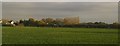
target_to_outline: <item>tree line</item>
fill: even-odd
[[[36,20],[32,18],[27,19],[29,20],[20,20],[13,23],[17,26],[26,26],[39,27],[75,27],[88,28],[119,28],[120,26],[120,24],[118,23],[109,24],[102,22],[90,22],[86,23],[72,24],[64,24],[64,21],[58,20],[57,19],[55,20],[52,18],[44,18],[40,20]]]

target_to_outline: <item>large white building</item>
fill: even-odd
[[[79,17],[68,17],[64,18],[64,23],[67,25],[75,24],[79,24],[80,22]]]

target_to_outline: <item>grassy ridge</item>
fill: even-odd
[[[3,44],[116,44],[118,41],[118,33],[117,35],[118,30],[116,29],[107,29],[91,28],[57,28],[41,27],[4,27],[2,28],[3,38]]]

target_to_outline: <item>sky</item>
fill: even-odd
[[[2,5],[2,18],[7,19],[18,20],[23,19],[34,18],[38,20],[40,20],[40,19],[49,17],[52,18],[58,18],[73,17],[78,17],[78,16],[80,17],[80,21],[81,23],[86,22],[103,22],[110,23],[117,22],[118,20],[118,3],[116,2],[3,2]]]

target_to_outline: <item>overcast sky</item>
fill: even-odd
[[[79,16],[80,18],[80,22],[97,22],[95,21],[100,22],[98,21],[109,23],[117,22],[118,20],[118,3],[116,2],[103,2],[105,3],[101,2],[102,3],[98,2],[100,3],[96,2],[90,2],[92,3],[88,2],[36,2],[32,3],[34,2],[29,3],[31,2],[27,3],[20,2],[18,3],[19,2],[14,3],[16,2],[12,3],[14,2],[9,3],[11,2],[6,2],[5,4],[5,2],[1,5],[3,5],[3,12],[2,10],[3,14],[3,18],[6,19],[10,19],[14,20],[25,19],[32,18],[30,17],[40,20],[42,18],[48,18],[46,17],[55,18],[59,18],[70,17],[74,17]]]

